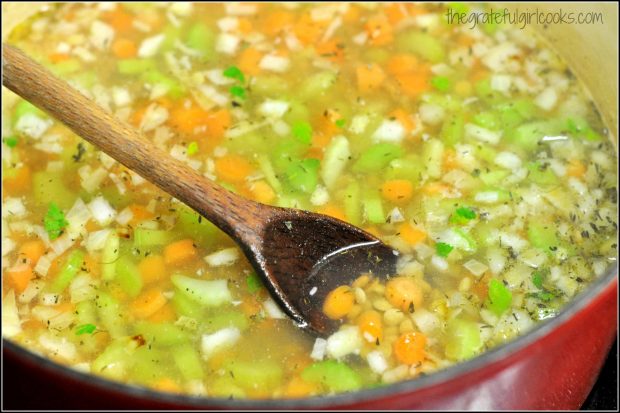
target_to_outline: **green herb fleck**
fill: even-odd
[[[199,149],[197,142],[193,141],[189,143],[189,144],[187,147],[187,155],[193,155],[197,153]]]
[[[301,142],[306,144],[310,144],[312,140],[312,129],[311,125],[307,122],[296,122],[292,127],[292,132],[295,137]]]
[[[223,75],[226,77],[238,80],[240,82],[244,82],[245,80],[244,74],[242,72],[238,67],[234,66],[229,67],[223,71]]]
[[[450,223],[461,224],[465,224],[469,221],[476,218],[476,214],[474,210],[468,207],[459,207],[455,212],[455,213],[450,216]]]
[[[44,219],[44,227],[48,234],[51,240],[58,238],[62,233],[64,229],[69,223],[65,218],[64,213],[60,209],[55,203],[51,203]]]
[[[339,119],[335,121],[336,126],[340,128],[343,128],[345,126],[346,122],[346,120],[344,119]]]
[[[489,283],[488,290],[488,295],[489,301],[488,306],[495,314],[499,316],[509,308],[512,302],[512,295],[509,289],[500,281],[496,279],[492,279]]]
[[[532,281],[535,286],[540,289],[544,288],[543,287],[544,274],[540,271],[535,271],[532,275]]]
[[[454,248],[452,245],[446,243],[440,242],[436,244],[436,251],[439,256],[443,257],[447,257],[449,254]]]
[[[451,82],[450,81],[447,77],[443,76],[436,76],[431,79],[431,84],[434,88],[438,90],[438,91],[445,92],[449,90],[451,86]]]
[[[10,136],[3,139],[6,145],[12,148],[16,146],[18,142],[18,138],[15,136]]]
[[[248,286],[248,291],[253,294],[260,290],[263,286],[262,282],[260,278],[256,273],[252,273],[246,278],[247,288]]]
[[[545,291],[541,291],[534,293],[530,293],[526,295],[526,296],[530,298],[534,298],[544,302],[549,302],[558,297],[557,296],[556,294],[552,292],[544,290]]]
[[[96,329],[96,326],[93,324],[82,324],[84,325],[77,326],[76,329],[76,335],[88,334],[92,334]]]
[[[246,92],[244,88],[240,86],[232,86],[231,88],[230,86],[229,92],[234,96],[243,99],[245,98],[245,92]]]

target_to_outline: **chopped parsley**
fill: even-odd
[[[69,224],[64,215],[62,211],[55,203],[51,203],[47,212],[44,218],[44,227],[49,236],[51,240],[58,238],[63,232],[64,228]]]
[[[450,223],[459,224],[465,224],[469,221],[476,218],[476,212],[472,209],[468,207],[459,207],[450,217]]]
[[[540,271],[535,271],[532,275],[532,281],[533,283],[537,288],[542,289],[543,287],[543,283],[544,277],[542,272]]]
[[[229,90],[230,94],[241,99],[244,99],[245,97],[245,92],[246,92],[244,88],[240,86],[231,86]]]
[[[8,146],[12,148],[16,146],[18,142],[18,138],[15,136],[10,136],[5,138],[4,139],[4,143]]]
[[[187,148],[187,155],[193,155],[197,153],[199,149],[197,142],[193,141],[191,142],[190,142]]]
[[[452,245],[446,243],[440,242],[436,244],[436,251],[439,256],[443,257],[447,257],[449,254],[454,248]]]
[[[237,67],[235,66],[231,66],[229,67],[223,71],[223,75],[226,77],[238,80],[239,82],[243,82],[245,81],[245,77],[241,70]]]
[[[260,278],[256,273],[252,273],[246,278],[247,288],[248,286],[248,291],[253,294],[260,290],[263,286],[262,282]]]
[[[437,76],[432,78],[430,82],[433,87],[437,90],[443,92],[445,92],[449,90],[451,86],[451,82],[450,81],[447,77],[443,76]]]
[[[76,335],[88,334],[92,334],[96,329],[96,326],[93,324],[82,324],[84,325],[77,326],[76,329]]]
[[[302,142],[306,144],[310,144],[312,140],[312,129],[311,125],[307,122],[297,122],[293,124],[292,129],[293,136]]]
[[[335,121],[336,126],[340,128],[342,128],[344,127],[346,123],[345,119],[339,119]]]

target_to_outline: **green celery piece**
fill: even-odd
[[[257,95],[281,99],[289,93],[290,93],[289,84],[285,79],[277,75],[266,74],[262,74],[256,77],[255,77],[252,83],[252,91]]]
[[[421,176],[424,166],[419,155],[415,154],[408,154],[406,157],[392,160],[385,170],[385,180],[402,179],[408,180],[417,185],[421,180]]]
[[[448,321],[446,332],[446,341],[445,352],[447,358],[454,360],[461,361],[472,358],[482,349],[483,345],[478,325],[474,322],[455,318]]]
[[[364,214],[368,222],[375,224],[383,224],[386,222],[386,218],[385,214],[381,200],[378,196],[371,196],[373,197],[368,197],[363,200]]]
[[[203,380],[204,376],[204,372],[202,368],[202,361],[198,352],[191,344],[180,344],[171,349],[172,356],[178,369],[185,380],[189,381],[192,380]]]
[[[444,122],[441,129],[440,134],[441,139],[445,144],[449,146],[453,146],[457,143],[461,142],[463,138],[464,126],[464,119],[463,114],[457,113],[455,114],[450,114]]]
[[[213,333],[224,328],[234,327],[242,331],[246,330],[250,327],[250,322],[246,316],[241,312],[237,310],[227,310],[225,311],[207,315],[201,323],[201,326],[206,333]]]
[[[244,399],[247,397],[245,391],[238,385],[236,380],[229,375],[222,376],[216,377],[209,381],[208,385],[210,395],[216,397],[231,399]]]
[[[113,341],[99,355],[91,364],[91,372],[101,374],[106,377],[119,380],[124,377],[131,362],[131,358],[135,349],[132,343],[131,337],[124,337]]]
[[[377,172],[383,169],[394,159],[402,157],[403,151],[399,145],[388,143],[379,143],[372,146],[362,153],[353,165],[352,170],[355,172]]]
[[[186,234],[200,246],[207,247],[213,244],[222,233],[216,226],[201,216],[190,208],[183,204],[179,204],[175,207],[178,217],[178,218],[175,228]],[[173,233],[169,233],[170,237]],[[163,245],[169,242],[164,242]],[[134,240],[135,238],[135,231],[134,233]]]
[[[265,389],[274,389],[278,387],[282,384],[283,374],[283,370],[280,364],[274,360],[256,360],[250,361],[236,360],[232,360],[224,364],[223,368],[233,376],[237,384],[246,389],[254,389],[258,387]]]
[[[106,281],[112,280],[115,276],[116,261],[118,260],[120,253],[120,239],[116,231],[112,231],[112,232],[108,237],[105,242],[101,257],[102,269],[102,279]]]
[[[76,331],[76,335],[90,334],[94,333],[96,329],[96,325],[89,323],[87,324],[78,325],[75,329]]]
[[[77,303],[76,308],[77,323],[82,325],[87,324],[97,324],[97,319],[96,308],[94,302],[89,300],[85,300]]]
[[[137,348],[132,355],[128,375],[132,381],[145,385],[151,384],[167,376],[167,372],[169,368],[169,357],[166,351],[146,345]]]
[[[436,245],[436,252],[438,256],[443,257],[447,257],[454,248],[452,245],[442,242],[438,242]]]
[[[289,166],[295,161],[300,159],[305,154],[309,148],[309,145],[305,144],[294,138],[290,138],[288,139],[284,139],[279,142],[271,152],[271,154],[273,165],[276,171],[281,173],[286,171]]]
[[[449,78],[444,76],[436,76],[432,78],[430,82],[432,86],[436,89],[441,92],[447,92],[451,87],[451,83]]]
[[[174,99],[177,99],[187,95],[187,89],[178,81],[168,76],[157,70],[148,70],[143,73],[141,77],[142,81],[146,83],[149,83],[154,85],[161,84],[165,85],[168,89],[167,94]]]
[[[318,174],[320,166],[320,162],[318,159],[309,158],[301,160],[294,161],[289,165],[285,173],[288,184],[294,189],[306,193],[312,193],[315,189],[318,183]]]
[[[422,158],[426,165],[426,170],[429,177],[437,179],[441,177],[443,166],[444,143],[438,139],[432,138],[423,143],[422,154]]]
[[[512,294],[508,288],[500,281],[496,279],[491,279],[489,283],[488,290],[488,304],[489,309],[499,316],[509,309],[512,303]]]
[[[536,222],[530,222],[527,230],[528,238],[532,246],[548,253],[552,253],[552,248],[557,248],[560,244],[556,234],[555,227],[550,224],[544,224]]]
[[[247,276],[246,278],[246,282],[248,291],[253,294],[259,291],[263,286],[261,278],[255,273],[254,272]]]
[[[112,338],[119,338],[126,335],[126,316],[119,303],[115,299],[105,292],[99,291],[95,300],[95,302],[100,322],[104,330],[108,331],[108,332]]]
[[[156,346],[171,346],[189,343],[190,339],[189,335],[179,327],[170,323],[154,323],[143,321],[137,323],[135,327],[135,333],[141,335],[147,343]]]
[[[204,312],[202,305],[191,299],[186,295],[179,291],[179,289],[175,289],[175,294],[171,301],[174,308],[177,314],[199,320],[202,318]]]
[[[397,36],[396,41],[396,46],[397,50],[413,53],[433,63],[439,63],[445,59],[445,52],[443,44],[437,37],[430,34],[415,30],[408,30]]]
[[[359,375],[350,367],[347,364],[333,360],[324,360],[326,361],[315,362],[303,370],[301,374],[302,379],[308,382],[320,384],[332,392],[341,392],[354,391],[360,389],[362,385],[362,381]]]
[[[149,71],[153,71],[157,70],[155,61],[151,59],[133,59],[123,59],[117,61],[117,69],[120,74],[129,75],[143,75]]]
[[[311,99],[321,95],[329,89],[337,81],[337,73],[330,71],[324,71],[312,75],[304,80],[298,91],[298,96],[304,99]]]
[[[487,172],[481,172],[479,176],[483,183],[489,186],[494,186],[500,184],[510,173],[510,171],[504,170],[495,170]]]
[[[17,136],[9,136],[4,138],[3,137],[3,142],[9,147],[13,148],[14,147],[18,144],[19,140]]]
[[[334,186],[349,160],[350,155],[349,142],[345,136],[335,136],[330,142],[325,150],[323,161],[321,164],[321,176],[327,188],[331,190]]]
[[[544,278],[544,273],[541,271],[534,271],[532,275],[532,282],[538,289],[542,289],[545,276]]]
[[[49,291],[58,294],[62,293],[70,284],[80,270],[83,264],[85,255],[83,251],[79,249],[75,249],[70,253],[61,270],[50,286]]]
[[[495,130],[499,128],[499,122],[497,118],[493,112],[489,111],[485,111],[477,114],[472,119],[474,123],[480,126],[488,129]]]
[[[205,306],[215,307],[232,301],[232,297],[228,288],[226,280],[201,280],[184,276],[179,274],[174,274],[171,278],[173,284],[185,295],[192,300]]]
[[[61,172],[56,172],[40,171],[33,174],[33,190],[35,200],[41,205],[47,206],[50,203],[54,203],[64,210],[71,208],[77,198],[77,194],[73,191],[69,190],[64,183],[64,174]]]
[[[164,245],[169,244],[173,240],[174,236],[172,232],[163,230],[156,230],[141,228],[136,228],[134,231],[134,247],[139,248],[145,248]]]
[[[292,126],[292,135],[296,138],[301,142],[305,144],[311,144],[312,140],[312,133],[313,133],[311,125],[307,122],[303,121],[297,121]]]
[[[279,180],[276,175],[270,160],[265,154],[258,154],[257,160],[259,167],[265,176],[265,178],[269,184],[274,190],[279,195],[282,191],[282,186]]]
[[[343,204],[344,203],[345,214],[348,222],[354,225],[361,225],[361,214],[360,191],[360,187],[358,181],[352,181],[347,187],[345,191]]]
[[[457,246],[462,250],[468,252],[475,252],[477,249],[477,244],[473,237],[469,233],[465,232],[462,228],[451,228],[452,232],[460,239],[460,244]]]
[[[207,24],[200,22],[191,26],[186,37],[186,45],[192,49],[200,52],[202,56],[207,58],[213,56],[215,49],[215,33]]]
[[[528,177],[529,180],[537,184],[545,186],[551,185],[555,185],[559,184],[558,178],[548,166],[539,161],[535,161],[533,162],[529,162],[526,166],[529,172]]]
[[[501,104],[505,97],[499,92],[492,89],[491,85],[490,78],[485,78],[480,80],[474,84],[474,90],[477,96],[486,104],[495,106],[496,105]]]
[[[450,217],[449,222],[456,224],[466,224],[471,220],[476,218],[476,213],[473,209],[466,207],[459,207]]]
[[[556,136],[562,133],[562,124],[556,120],[547,120],[545,121],[536,121],[523,124],[516,128],[507,138],[516,145],[527,151],[532,151],[536,149],[544,136]]]
[[[309,110],[305,104],[295,99],[291,99],[289,102],[289,110],[284,114],[283,119],[289,124],[293,124],[297,122],[309,122]]]
[[[13,111],[12,120],[12,125],[15,125],[23,115],[30,114],[40,117],[46,118],[47,114],[29,102],[25,100],[20,100],[16,105]]]
[[[131,259],[128,255],[123,255],[117,260],[115,268],[115,280],[130,297],[135,298],[140,292],[143,286],[142,279],[136,264]]]

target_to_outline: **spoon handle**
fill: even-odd
[[[54,76],[46,69],[32,60],[16,47],[2,43],[2,81],[5,86],[25,99],[44,110],[65,124],[77,134],[99,148],[110,156],[194,209],[232,237],[248,241],[252,241],[265,215],[267,207],[241,197],[223,188],[155,146],[134,129],[117,119],[63,81]]]

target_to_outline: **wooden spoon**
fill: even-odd
[[[230,192],[153,145],[138,132],[102,109],[13,46],[3,44],[2,81],[5,86],[62,122],[79,135],[124,165],[197,211],[234,239],[244,252],[274,298],[291,318],[302,328],[309,328],[320,334],[331,333],[339,323],[329,319],[322,313],[322,304],[327,293],[338,285],[347,284],[364,272],[384,276],[394,273],[397,253],[375,237],[352,225],[327,216],[294,209],[274,207],[257,203]]]

